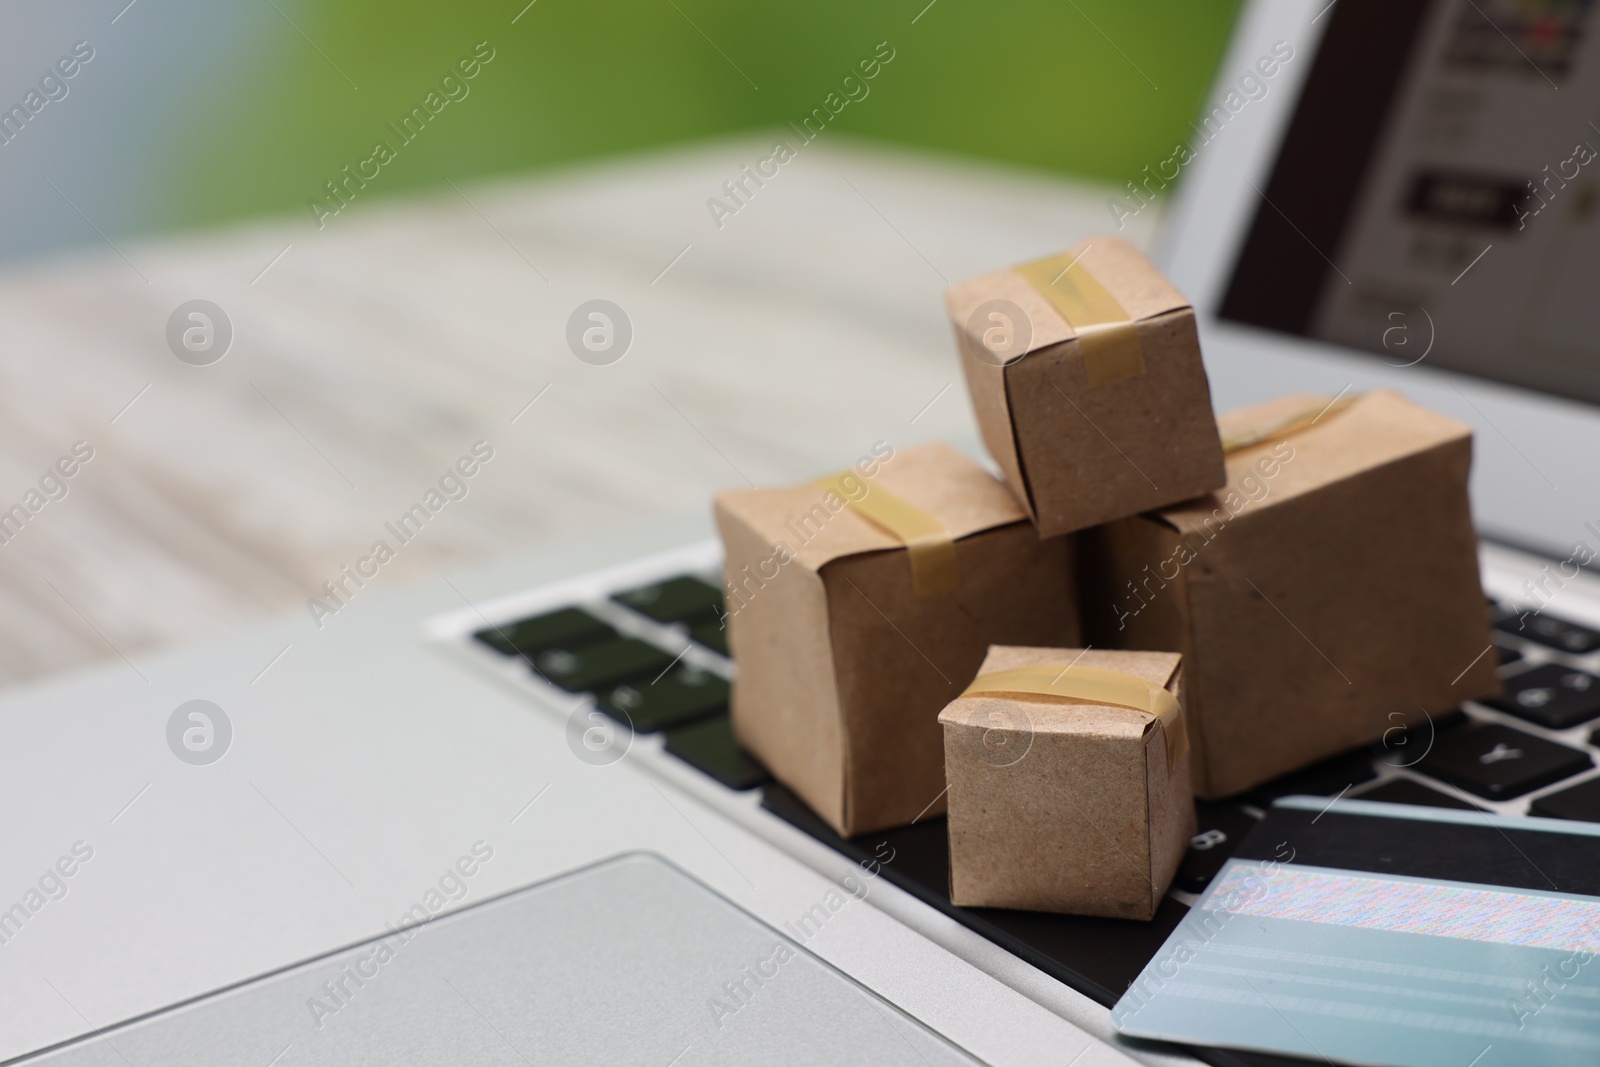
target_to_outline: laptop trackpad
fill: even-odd
[[[419,1064],[636,1064],[646,1065],[871,1063],[912,1067],[977,1062],[953,1045],[671,865],[650,854],[628,854],[399,933],[68,1045],[33,1061],[60,1065],[270,1063],[277,1067]]]

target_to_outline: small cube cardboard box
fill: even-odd
[[[1004,473],[1006,482],[1045,538],[1060,535],[1191,498],[1221,487],[1226,478],[1192,307],[1135,247],[1119,239],[1101,235],[1056,257],[963,281],[947,290],[946,302],[958,340],[965,377],[985,445]]]
[[[941,443],[896,451],[883,445],[854,468],[822,484],[723,493],[715,502],[716,521],[725,547],[729,644],[738,669],[731,702],[734,731],[742,744],[838,832],[847,836],[910,823],[943,812],[943,754],[937,714],[973,678],[991,641],[1048,645],[1075,644],[1078,632],[1072,547],[1068,540],[1041,542],[1003,485],[971,460]]]
[[[963,694],[939,714],[944,730],[952,902],[960,906],[997,907],[1147,920],[1154,916],[1196,829],[1188,759],[1181,721],[1175,731],[1149,713],[1124,705],[1007,690],[1006,671],[1041,666],[1060,679],[1104,671],[1129,676],[1136,688],[1165,690],[1181,706],[1181,657],[1173,653],[993,647],[981,667],[978,683],[991,676],[999,691]]]
[[[1227,445],[1228,487],[1207,497],[1107,525],[1083,536],[1086,618],[1094,645],[1170,649],[1182,652],[1197,793],[1208,800],[1233,795],[1289,772],[1498,690],[1468,495],[1472,429],[1387,390],[1337,402],[1328,397],[1292,396],[1229,414],[1219,421]]]

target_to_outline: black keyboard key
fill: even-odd
[[[1495,646],[1499,661],[1499,665],[1503,667],[1521,661],[1524,657],[1522,652],[1502,646]]]
[[[667,752],[731,789],[747,791],[771,780],[765,769],[739,747],[734,737],[728,716],[720,715],[668,731],[666,735],[665,748]]]
[[[600,686],[643,675],[653,677],[673,662],[675,656],[645,642],[634,638],[619,638],[596,644],[573,648],[554,648],[545,650],[533,657],[532,664],[535,671],[549,682],[569,692],[577,693],[593,690]]]
[[[720,590],[706,582],[690,576],[682,576],[662,582],[616,594],[614,600],[659,622],[665,623],[698,621],[719,618],[723,612],[723,596]]]
[[[475,638],[505,655],[521,655],[530,659],[549,648],[576,648],[617,637],[616,631],[605,622],[576,607],[561,610],[477,631]]]
[[[725,679],[690,665],[681,663],[662,674],[643,677],[602,689],[597,694],[597,702],[603,710],[628,723],[636,733],[651,733],[687,722],[727,707],[730,687]]]
[[[1370,780],[1377,775],[1373,767],[1374,752],[1370,747],[1362,747],[1324,760],[1303,769],[1280,777],[1258,787],[1245,796],[1246,801],[1264,809],[1270,807],[1273,800],[1279,797],[1293,795],[1334,796],[1347,789]]]
[[[1588,754],[1498,723],[1440,734],[1428,756],[1421,761],[1416,769],[1472,793],[1493,800],[1511,799],[1583,771],[1594,765]]]
[[[710,621],[695,624],[691,626],[691,636],[698,643],[724,656],[729,656],[726,626],[720,621]]]
[[[1518,615],[1514,614],[1495,623],[1495,628],[1502,632],[1533,641],[1570,654],[1584,654],[1600,648],[1600,632],[1573,623],[1529,611]]]
[[[1192,893],[1201,893],[1235,850],[1245,833],[1259,821],[1237,804],[1196,801],[1197,833],[1190,838],[1190,846],[1174,878],[1174,887]]]
[[[1591,779],[1567,789],[1538,798],[1531,803],[1529,813],[1536,816],[1600,823],[1600,778]]]
[[[1445,712],[1431,714],[1421,722],[1408,727],[1391,727],[1370,747],[1380,766],[1407,768],[1415,765],[1431,748],[1438,735],[1466,724],[1469,720],[1464,710],[1458,708]]]
[[[1396,777],[1359,795],[1356,799],[1401,804],[1467,810],[1486,810],[1457,796],[1440,791],[1407,778]]]
[[[1566,729],[1600,717],[1600,678],[1559,664],[1547,663],[1506,678],[1504,694],[1482,701],[1487,705],[1552,730]]]

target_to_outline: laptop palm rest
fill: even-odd
[[[627,854],[152,1015],[103,1030],[25,1061],[75,1067],[121,1064],[210,1065],[226,1062],[291,1067],[378,1064],[712,1064],[860,1062],[911,1067],[976,1063],[967,1054],[654,854]]]

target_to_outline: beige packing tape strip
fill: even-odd
[[[1135,324],[1120,303],[1073,257],[1063,254],[1015,267],[1014,271],[1028,281],[1066,319],[1077,335],[1087,377],[1092,388],[1145,374],[1143,353]]]
[[[979,675],[961,696],[991,695],[1050,696],[1132,709],[1154,716],[1162,725],[1169,770],[1188,752],[1187,730],[1181,706],[1171,692],[1132,675],[1103,669],[1077,666],[1037,665],[1008,669]]]
[[[1361,398],[1361,394],[1353,394],[1347,397],[1336,397],[1331,400],[1320,399],[1264,426],[1222,437],[1223,452],[1230,453],[1280,438],[1311,427],[1325,416],[1343,411]]]
[[[881,487],[869,485],[851,470],[817,480],[815,484],[824,489],[837,493],[854,512],[901,541],[906,547],[910,563],[914,594],[920,597],[953,591],[959,584],[955,546],[949,533],[940,522],[928,513]],[[864,486],[868,490],[858,499],[852,499]]]

